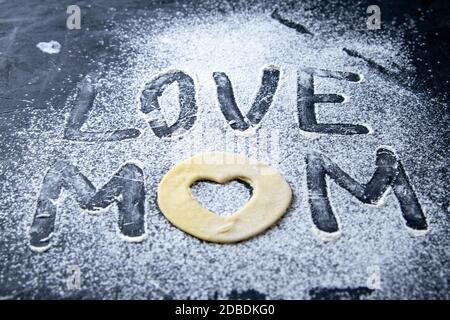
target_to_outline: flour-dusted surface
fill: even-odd
[[[209,1],[201,5],[185,4],[152,5],[151,9],[134,6],[107,9],[108,14],[94,23],[94,8],[86,6],[86,24],[95,24],[95,30],[84,30],[73,42],[55,37],[62,45],[60,56],[70,59],[75,54],[80,61],[81,75],[76,74],[77,65],[55,63],[72,72],[62,83],[72,89],[63,96],[56,90],[58,74],[38,80],[37,87],[25,100],[31,102],[25,108],[1,114],[1,138],[0,291],[4,298],[74,297],[79,298],[204,298],[257,297],[288,299],[329,297],[331,291],[344,290],[343,297],[380,298],[449,298],[450,256],[448,173],[448,145],[445,139],[448,129],[447,106],[422,87],[414,86],[415,68],[403,32],[414,28],[414,22],[389,27],[383,32],[366,31],[364,10],[342,12],[338,3],[312,10],[309,3],[293,5],[278,4],[280,16],[305,26],[312,34],[304,34],[282,24],[271,16],[276,3],[229,4],[223,1]],[[230,245],[207,243],[187,235],[170,224],[156,206],[156,192],[159,181],[174,164],[199,151],[234,151],[256,157],[282,172],[292,189],[294,196],[291,207],[276,226],[250,240]],[[131,243],[120,237],[117,225],[117,209],[114,205],[96,215],[83,211],[67,192],[61,197],[51,248],[41,253],[32,252],[28,245],[30,228],[44,174],[58,160],[64,160],[78,167],[95,186],[101,187],[121,165],[132,160],[143,164],[146,192],[146,236],[142,242]],[[426,235],[414,236],[405,227],[397,201],[390,191],[380,206],[364,205],[334,183],[330,184],[331,202],[340,222],[341,236],[326,242],[314,228],[307,200],[305,157],[309,150],[321,151],[358,181],[367,182],[375,169],[375,150],[381,146],[391,146],[404,164],[431,228]],[[199,112],[193,128],[177,138],[161,139],[154,135],[140,109],[138,97],[146,82],[162,72],[174,69],[182,70],[194,79]],[[318,105],[318,122],[363,124],[371,129],[370,135],[318,135],[300,131],[296,105],[297,69],[305,67],[357,73],[364,79],[359,83],[327,78],[316,78],[315,93],[337,93],[346,96],[346,103]],[[256,130],[235,134],[219,109],[213,72],[225,72],[232,83],[237,104],[244,115],[250,107],[260,84],[263,66],[276,65],[281,71],[280,82],[272,104]],[[101,132],[114,129],[137,128],[144,132],[137,138],[115,142],[77,142],[63,139],[66,122],[79,96],[73,85],[89,73],[97,78],[94,108],[82,130]],[[194,193],[201,202],[214,201],[208,208],[227,213],[248,198],[249,191],[239,183],[220,188],[221,196],[213,196],[214,187],[197,185]],[[171,85],[159,100],[168,124],[176,121],[179,110],[176,85]],[[73,265],[81,271],[81,288],[69,288],[66,283]],[[343,48],[356,51],[386,68],[390,72],[383,72],[363,60],[348,54]],[[379,270],[381,286],[374,290],[364,290],[372,274],[372,270]],[[25,39],[39,52],[35,45],[40,39]],[[33,107],[39,103],[45,107],[45,111]]]

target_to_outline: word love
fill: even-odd
[[[118,226],[123,237],[130,241],[141,241],[145,235],[145,196],[144,173],[139,164],[129,162],[124,164],[112,177],[107,183],[100,188],[96,188],[87,177],[82,174],[77,167],[65,162],[57,162],[45,175],[39,196],[36,210],[30,231],[30,248],[36,251],[44,251],[50,247],[55,228],[55,224],[58,208],[58,200],[63,189],[67,190],[83,210],[97,211],[116,203],[118,210]],[[341,227],[330,203],[330,196],[326,177],[328,177],[358,200],[366,204],[376,204],[391,187],[399,204],[406,227],[422,233],[427,230],[428,226],[421,207],[401,162],[392,150],[385,148],[379,148],[376,153],[375,170],[368,183],[359,183],[326,156],[314,151],[308,153],[305,158],[306,164],[306,177],[309,203],[313,223],[317,229],[326,235],[331,236],[339,234]]]
[[[158,75],[146,84],[140,96],[140,110],[145,116],[155,135],[161,138],[180,135],[191,129],[197,118],[196,88],[193,79],[187,74],[179,70],[172,70]],[[306,68],[297,71],[297,110],[300,130],[318,133],[348,135],[369,133],[369,129],[365,126],[357,124],[337,123],[317,123],[315,104],[320,103],[343,103],[345,100],[344,96],[337,94],[314,94],[314,77],[323,77],[355,82],[361,81],[362,77],[356,73]],[[243,116],[235,100],[232,82],[224,72],[214,72],[212,76],[215,82],[220,109],[231,128],[235,130],[244,131],[259,124],[271,106],[279,84],[280,76],[280,70],[274,66],[263,67],[261,82],[255,98],[248,112]],[[64,135],[65,139],[90,142],[109,141],[116,141],[135,138],[141,135],[141,130],[133,128],[102,132],[85,132],[80,129],[86,121],[92,108],[96,93],[94,79],[88,75],[79,85],[80,92],[78,101],[67,122]],[[169,127],[162,113],[158,99],[173,82],[178,84],[180,113],[176,122]]]

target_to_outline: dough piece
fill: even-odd
[[[271,226],[286,212],[291,200],[292,192],[290,187],[282,175],[266,164],[251,160],[244,156],[230,153],[213,152],[199,154],[189,159],[176,164],[172,169],[168,171],[161,181],[158,190],[158,204],[165,217],[174,225],[187,233],[204,240],[221,243],[229,243],[244,240],[257,235]],[[252,197],[243,207],[233,214],[228,216],[220,216],[203,207],[192,194],[190,188],[196,181],[207,180],[219,183],[226,183],[235,179],[239,179],[251,185],[253,189]]]

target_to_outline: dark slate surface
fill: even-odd
[[[3,134],[2,141],[6,142],[14,137],[9,136],[11,128],[26,128],[30,125],[27,114],[16,110],[31,109],[41,109],[44,113],[47,107],[47,102],[51,100],[54,106],[63,105],[66,98],[83,75],[95,68],[92,61],[107,62],[115,58],[114,46],[106,50],[95,40],[113,41],[104,29],[104,20],[111,18],[108,7],[115,7],[114,20],[119,21],[130,16],[137,16],[161,6],[170,11],[176,4],[172,1],[122,1],[116,0],[76,1],[83,11],[83,28],[79,30],[66,30],[66,8],[75,1],[59,0],[31,1],[14,1],[0,0],[0,113],[2,117],[0,124],[0,130]],[[413,18],[420,33],[407,35],[410,40],[418,75],[415,86],[421,86],[442,101],[446,101],[449,90],[450,22],[449,1],[428,0],[414,1],[400,0],[402,1],[382,1],[383,20],[388,24],[393,19],[400,21]],[[345,289],[323,288],[313,288],[310,293],[312,299],[336,299],[348,297],[355,299],[366,294],[366,288],[349,288]],[[47,55],[35,49],[36,43],[52,39],[61,43],[63,48],[59,55]],[[230,293],[229,298],[259,299],[264,298],[264,294],[256,291],[242,292],[235,290]],[[37,295],[25,292],[18,298],[36,297],[41,298],[59,298],[43,288]],[[21,156],[21,150],[10,150],[2,148],[0,156],[4,159]],[[93,292],[80,291],[74,296],[65,298],[100,298]],[[424,44],[419,46],[411,42],[419,36]],[[342,5],[351,7],[354,1],[342,1]],[[321,10],[327,4],[318,2],[316,10]],[[363,7],[379,1],[363,1]],[[4,267],[9,261],[0,261]],[[8,288],[0,288],[0,291],[9,291]],[[448,109],[438,111],[448,113]],[[10,274],[15,271],[7,269]]]

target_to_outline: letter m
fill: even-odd
[[[58,202],[62,189],[67,190],[71,196],[75,198],[82,209],[91,211],[106,208],[113,203],[117,204],[119,215],[119,228],[121,233],[132,241],[140,239],[145,232],[144,219],[144,200],[145,194],[143,174],[142,169],[136,165],[131,163],[124,164],[103,187],[97,190],[89,180],[75,166],[59,160],[45,175],[38,200],[37,207],[30,231],[30,246],[33,251],[44,251],[50,247],[50,241],[54,231]]]
[[[326,175],[333,180],[341,187],[345,189],[360,201],[367,204],[376,204],[387,191],[389,187],[391,187],[399,203],[401,211],[407,227],[416,230],[427,231],[427,223],[424,215],[415,193],[408,178],[401,162],[397,159],[395,153],[388,149],[381,148],[377,150],[376,159],[376,168],[374,174],[367,184],[362,184],[357,182],[328,158],[317,152],[312,152],[307,155],[307,184],[309,195],[309,200],[313,222],[317,228],[321,231],[329,233],[334,233],[339,231],[339,226],[337,220],[330,204],[326,179]]]

